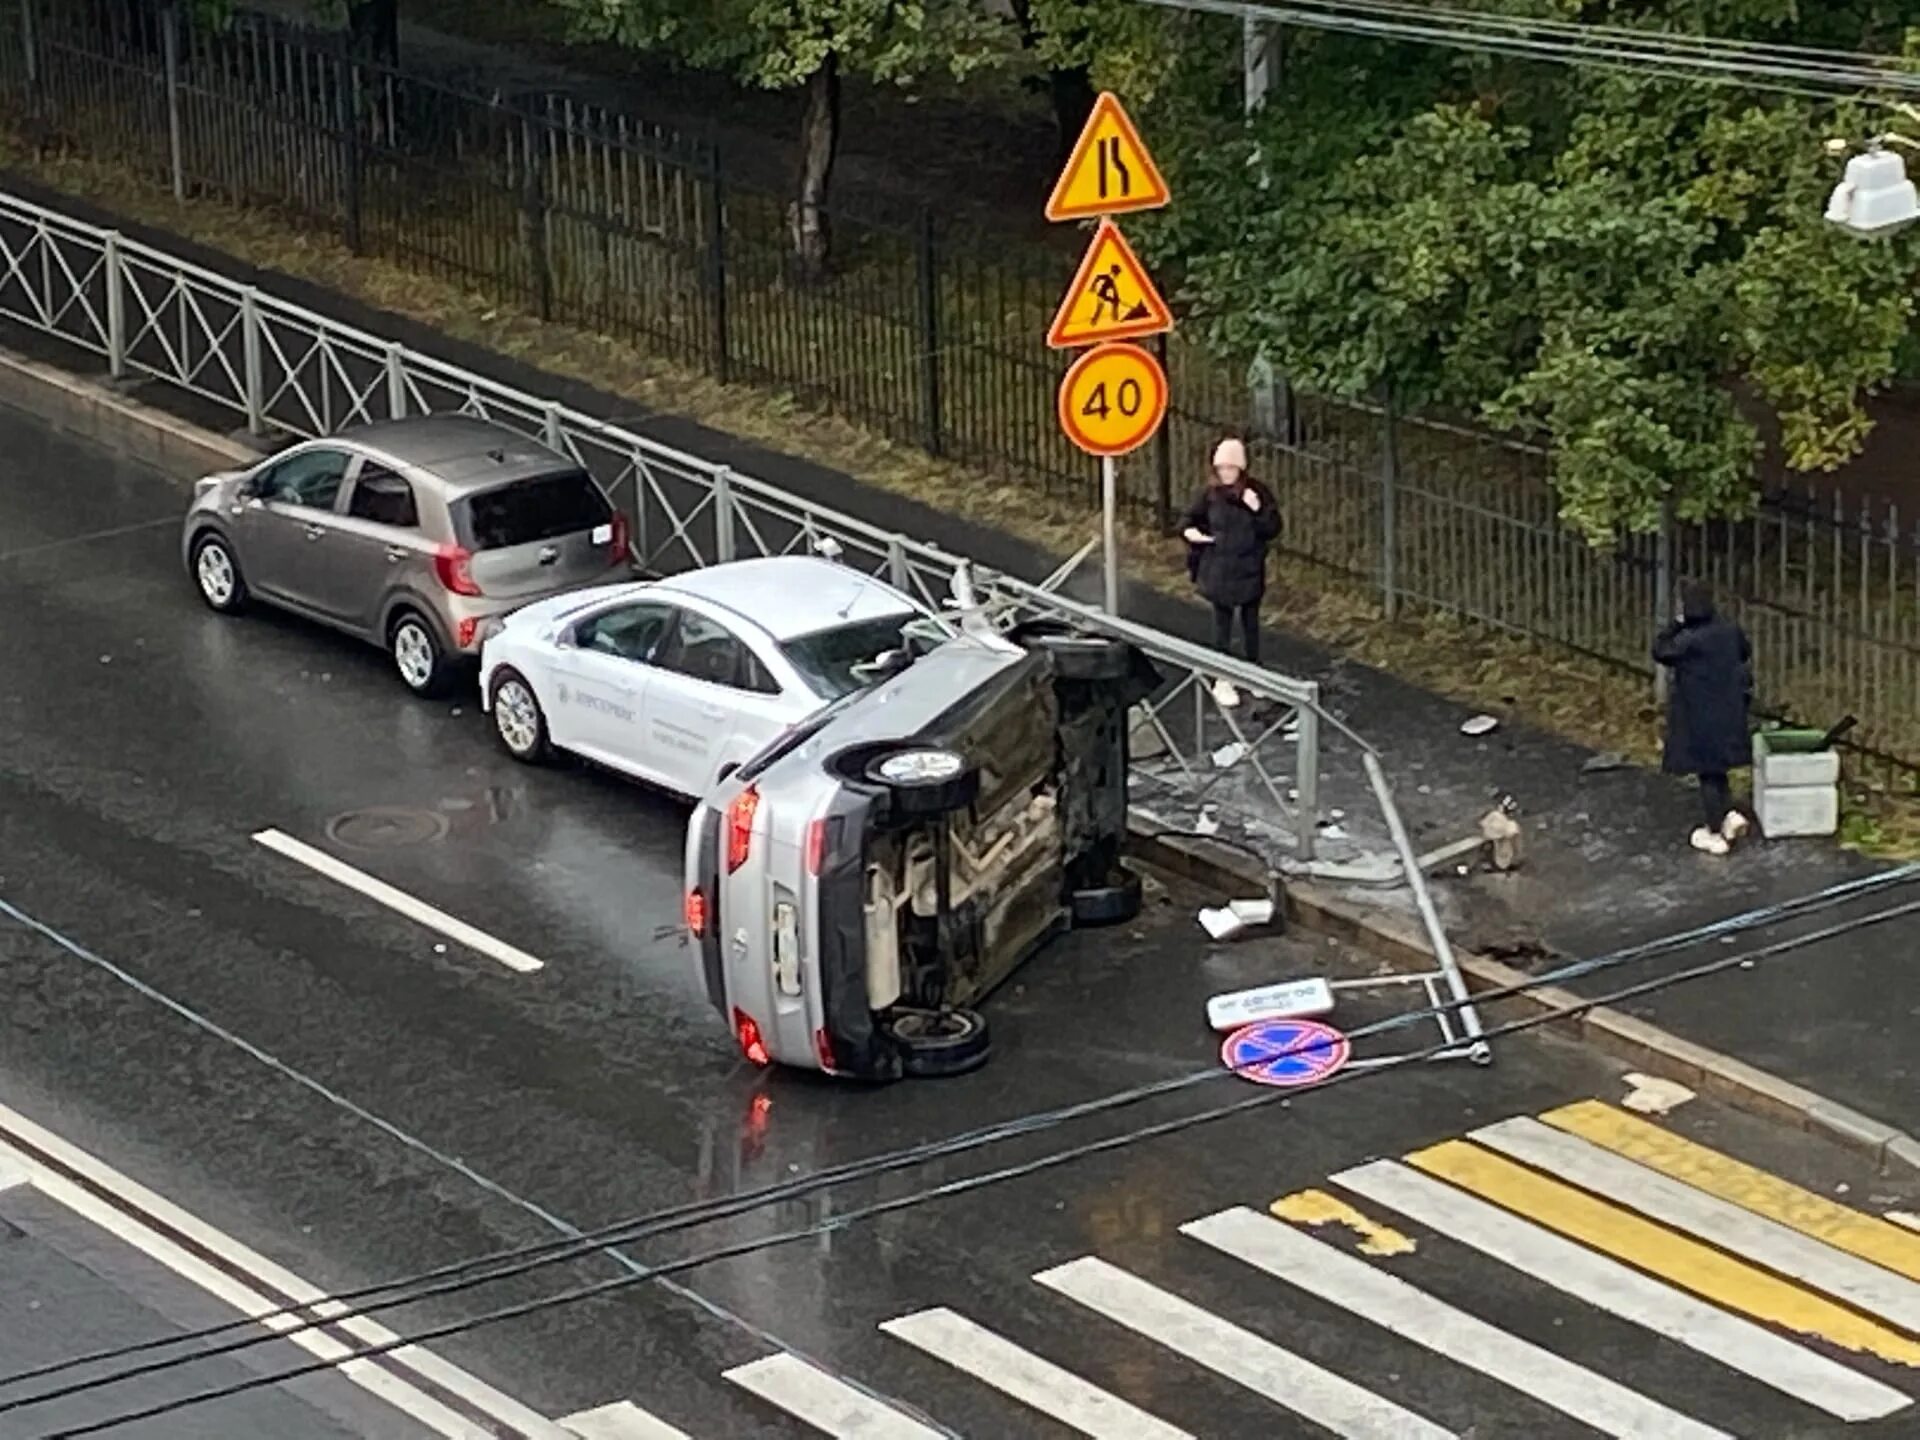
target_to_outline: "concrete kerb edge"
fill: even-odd
[[[1565,1029],[1617,1058],[1768,1117],[1786,1121],[1868,1155],[1884,1169],[1900,1167],[1920,1177],[1920,1140],[1720,1052],[1709,1050],[1619,1011],[1602,1006],[1564,1023]],[[254,462],[264,451],[232,437],[218,435],[124,394],[104,380],[87,379],[0,347],[0,401],[181,478]],[[1394,916],[1375,914],[1304,883],[1286,886],[1287,921],[1343,938],[1403,969],[1425,968],[1432,962],[1423,940],[1412,926]],[[1229,893],[1265,894],[1270,875],[1254,857],[1200,837],[1174,832],[1136,814],[1129,817],[1130,848],[1149,864]],[[1471,988],[1486,989],[1522,983],[1525,974],[1488,957],[1463,953],[1460,963]],[[1557,987],[1541,987],[1503,1002],[1540,1013],[1575,1003],[1579,997]]]
[[[1794,1126],[1867,1156],[1881,1170],[1920,1178],[1920,1139],[1722,1052],[1699,1045],[1615,1008],[1600,1006],[1554,1024],[1554,1028],[1653,1075],[1673,1081],[1764,1118]],[[1289,882],[1285,889],[1287,922],[1316,932],[1336,936],[1399,968],[1407,971],[1430,969],[1434,961],[1423,937],[1411,923],[1395,915],[1375,913],[1310,883]],[[1147,863],[1229,894],[1264,893],[1267,876],[1251,858],[1156,825],[1136,815],[1129,818],[1132,853]],[[1526,984],[1532,977],[1491,957],[1460,951],[1460,965],[1471,990],[1482,991]],[[1535,1016],[1581,1003],[1582,997],[1560,986],[1541,986],[1493,1003]]]

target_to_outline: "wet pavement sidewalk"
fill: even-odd
[[[1705,857],[1687,847],[1699,804],[1689,782],[1632,767],[1588,771],[1593,752],[1510,719],[1485,738],[1464,737],[1458,727],[1473,711],[1298,638],[1269,629],[1264,640],[1267,664],[1320,684],[1325,707],[1376,746],[1418,849],[1465,837],[1500,795],[1514,796],[1526,834],[1526,863],[1514,874],[1446,878],[1435,887],[1455,943],[1538,970],[1554,956],[1587,957],[1801,897],[1881,868],[1826,841],[1748,839],[1728,858]],[[1903,917],[1849,931],[1746,968],[1658,992],[1623,1007],[1700,1045],[1723,1051],[1911,1133],[1920,1129],[1910,1032],[1920,1016],[1920,975],[1913,964],[1920,919]],[[1006,573],[1036,577],[1050,573],[1061,558],[1020,539],[678,416],[637,412],[634,402],[464,342],[302,280],[255,269],[210,249],[12,177],[16,191],[262,287],[315,311],[445,358],[495,380],[595,413],[617,416],[642,433],[877,524],[946,547]],[[1356,846],[1377,852],[1386,849],[1354,745],[1329,741],[1321,787],[1322,811],[1340,807]],[[1211,619],[1199,604],[1142,586],[1125,585],[1121,605],[1128,616],[1199,642],[1208,638]],[[1589,994],[1733,952],[1717,940],[1583,981]],[[1793,924],[1803,933],[1919,899],[1920,889],[1895,888]],[[1097,603],[1098,569],[1083,566],[1065,590]],[[1772,927],[1747,936],[1748,946],[1769,943],[1794,927]],[[1404,909],[1406,893],[1373,891],[1371,902]],[[140,399],[173,409],[169,397],[143,389]],[[6,343],[27,344],[11,327]]]

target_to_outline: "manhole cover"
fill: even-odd
[[[370,850],[398,849],[434,842],[444,837],[449,829],[445,818],[432,811],[395,807],[373,807],[344,814],[331,821],[325,828],[329,838],[347,847]]]

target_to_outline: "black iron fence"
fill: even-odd
[[[1095,505],[1096,471],[1058,432],[1052,398],[1064,363],[1042,339],[1072,256],[985,241],[934,222],[832,212],[833,262],[819,275],[797,264],[786,197],[733,181],[714,145],[552,93],[482,94],[350,57],[335,37],[252,17],[216,33],[128,0],[0,0],[0,98],[23,123],[141,171],[182,197],[213,195],[335,233],[354,249],[457,282],[490,302],[619,337],[723,380],[758,385],[967,466]],[[1256,466],[1281,495],[1287,551],[1374,589],[1384,606],[1440,609],[1595,657],[1644,679],[1648,640],[1682,573],[1715,579],[1755,635],[1763,695],[1775,709],[1813,720],[1858,712],[1862,746],[1905,767],[1920,767],[1920,520],[1880,501],[1773,495],[1750,520],[1686,527],[1597,550],[1564,529],[1541,452],[1465,430],[1345,402],[1296,396],[1277,426],[1250,386],[1247,371],[1174,333],[1160,343],[1174,398],[1164,432],[1120,467],[1122,505],[1166,529],[1219,434],[1252,432]]]

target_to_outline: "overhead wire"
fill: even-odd
[[[873,1218],[1041,1172],[1149,1138],[1175,1133],[1326,1089],[1441,1058],[1458,1047],[1451,1041],[1386,1059],[1371,1068],[1343,1070],[1319,1080],[1284,1090],[1267,1090],[1226,1105],[1165,1120],[995,1170],[964,1177],[850,1210],[803,1227],[728,1244],[552,1295],[530,1299],[364,1347],[337,1358],[321,1359],[47,1433],[41,1440],[71,1440],[384,1355],[490,1325],[605,1296],[644,1282],[832,1233]],[[1489,1028],[1484,1037],[1491,1040],[1564,1021],[1593,1010],[1764,961],[1795,948],[1920,913],[1920,900],[1848,920],[1806,936],[1790,937]]]
[[[503,1281],[548,1266],[590,1257],[617,1245],[731,1218],[850,1181],[871,1178],[1177,1091],[1236,1073],[1228,1067],[1211,1068],[862,1160],[715,1201],[687,1202],[577,1235],[462,1260],[402,1279],[369,1285],[194,1331],[103,1350],[0,1377],[0,1386],[15,1385],[84,1367],[264,1326],[271,1328],[230,1342],[160,1359],[0,1402],[0,1413],[27,1408],[371,1314]],[[1575,961],[1526,980],[1480,992],[1465,1002],[1452,1001],[1397,1013],[1348,1032],[1349,1041],[1437,1018],[1468,1004],[1484,1004],[1766,925],[1777,924],[1870,895],[1920,876],[1920,865],[1910,865],[1849,881],[1781,904],[1758,908],[1602,956]],[[1919,907],[1919,902],[1778,942],[1764,953],[1783,953]],[[1203,1111],[1108,1136],[1089,1153],[1203,1122],[1216,1112]],[[1384,1059],[1371,1069],[1393,1068],[1407,1058],[1423,1060],[1460,1051],[1458,1039],[1429,1049]],[[1010,1168],[1001,1178],[1010,1178],[1081,1155],[1081,1145]],[[1257,1063],[1264,1064],[1325,1046],[1322,1040],[1277,1050]],[[624,1278],[641,1279],[669,1273],[641,1266]],[[1238,1114],[1244,1102],[1218,1111]]]

